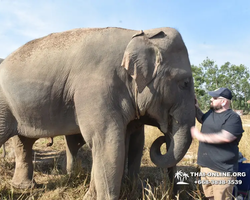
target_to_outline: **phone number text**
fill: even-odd
[[[195,181],[195,184],[209,185],[207,184],[215,185],[223,185],[227,184],[232,185],[240,185],[242,184],[242,180],[210,180],[212,181],[204,180],[199,180]]]

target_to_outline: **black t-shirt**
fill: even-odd
[[[242,125],[241,119],[239,115],[230,109],[227,110],[221,113],[215,113],[212,109],[205,113],[202,117],[203,124],[202,125],[201,132],[206,134],[215,133],[221,132],[221,130],[226,130],[238,138],[230,143],[212,144],[201,142],[199,142],[198,157],[197,162],[200,166],[209,168],[216,171],[223,172],[236,172],[238,169],[238,151],[239,153],[238,144],[244,131]]]

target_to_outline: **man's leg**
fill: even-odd
[[[235,177],[231,177],[231,176],[229,177],[215,177],[214,176],[215,180],[220,181],[225,181],[225,184],[213,185],[214,196],[215,198],[216,199],[231,200],[233,196],[232,193],[233,193],[233,189],[234,185],[232,184],[227,184],[232,182],[231,181],[231,180],[235,180]]]
[[[209,174],[220,174],[220,172],[215,171],[208,168],[201,168],[201,172],[202,172],[206,175],[205,177],[201,177],[201,180],[207,181],[211,184],[206,184],[202,185],[206,197],[210,199],[208,200],[214,200],[212,199],[219,200],[221,199],[226,200],[231,200],[233,196],[232,195],[233,189],[233,185],[231,184],[227,184],[231,182],[231,180],[235,180],[235,177],[231,176],[207,176]]]
[[[203,191],[205,195],[205,197],[206,197],[210,200],[214,200],[213,186],[210,184],[202,184]],[[209,169],[204,167],[203,168],[202,166],[200,171],[203,175],[204,173],[206,176],[209,171]],[[205,182],[209,182],[209,180],[210,182],[209,177],[205,176],[201,176],[201,180]]]

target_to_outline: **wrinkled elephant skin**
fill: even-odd
[[[28,42],[10,55],[1,63],[0,72],[0,146],[11,137],[17,135],[15,143],[17,149],[25,149],[22,155],[17,151],[17,165],[20,170],[30,165],[26,160],[30,156],[33,143],[37,138],[61,135],[68,136],[81,133],[86,143],[92,149],[93,161],[90,188],[83,199],[118,199],[126,157],[135,146],[130,141],[144,138],[130,133],[136,132],[140,135],[142,130],[137,128],[144,124],[156,125],[171,140],[166,155],[159,155],[156,143],[152,149],[151,158],[156,165],[163,167],[172,167],[184,156],[191,143],[190,128],[194,123],[195,112],[194,105],[194,92],[191,68],[186,47],[180,35],[174,28],[159,28],[139,32],[120,28],[100,28],[98,29],[76,29],[64,32],[51,34],[45,37]],[[15,174],[13,178],[18,185],[24,185],[30,181],[33,174],[29,172],[23,173]],[[136,163],[140,157],[129,162]]]

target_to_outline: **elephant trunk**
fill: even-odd
[[[178,121],[174,119],[177,119],[173,117],[171,121],[172,121],[171,126],[168,128],[169,132],[165,135],[167,136],[161,136],[154,141],[150,149],[150,156],[152,161],[156,166],[164,168],[167,168],[175,166],[184,156],[189,148],[191,144],[192,140],[190,129],[195,123],[195,112],[193,108],[191,112],[192,113],[184,113],[180,116],[186,116],[190,119],[185,119]],[[167,144],[167,153],[164,155],[162,155],[160,149],[161,145],[166,142]],[[184,122],[186,123],[181,123]]]

